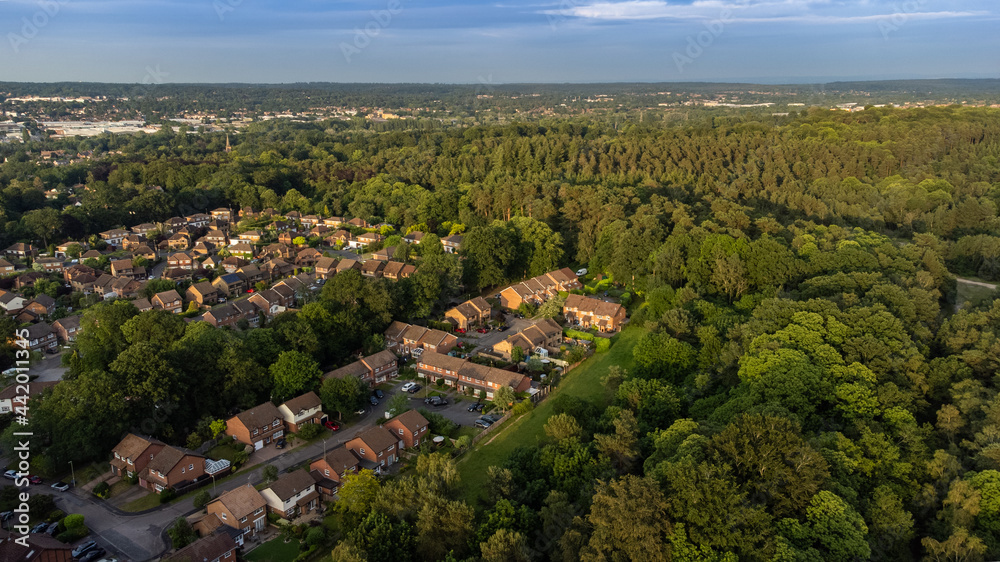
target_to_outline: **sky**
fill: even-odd
[[[482,2],[435,0],[0,0],[0,81],[81,81],[135,83],[247,82],[252,83],[341,82],[501,84],[527,82],[662,82],[717,81],[783,83],[918,78],[1000,78],[1000,2],[993,0],[505,0]]]

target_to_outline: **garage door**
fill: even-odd
[[[255,449],[255,450],[259,450],[263,448],[263,441],[261,440],[262,441],[257,441],[254,443]]]

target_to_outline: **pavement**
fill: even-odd
[[[60,353],[56,354],[44,354],[42,361],[30,367],[29,375],[37,375],[36,382],[49,382],[62,380],[67,369],[61,362],[63,349],[60,347]]]
[[[85,521],[93,535],[86,540],[94,539],[110,553],[108,557],[117,556],[120,561],[140,562],[157,558],[170,547],[164,531],[180,517],[184,517],[196,511],[190,498],[175,502],[146,513],[134,514],[121,511],[81,489],[74,488],[66,492],[52,490],[57,506],[67,513],[79,513],[85,515]],[[403,381],[399,381],[378,406],[367,408],[365,414],[353,425],[332,433],[329,437],[289,449],[275,450],[273,444],[267,448],[277,454],[267,459],[266,464],[274,465],[282,473],[309,460],[319,458],[324,452],[346,442],[357,434],[375,425],[376,421],[383,416],[387,403],[387,398],[397,390]],[[217,484],[209,484],[202,488],[211,491],[215,496],[249,483],[255,485],[263,481],[262,465],[252,470],[238,472],[236,476]]]

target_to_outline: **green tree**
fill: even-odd
[[[594,529],[587,545],[580,553],[582,561],[613,560],[668,561],[670,527],[666,514],[666,499],[653,481],[629,475],[607,483],[599,483],[587,521]]]
[[[331,377],[323,380],[319,394],[325,411],[332,412],[349,413],[357,410],[362,407],[368,394],[367,384],[356,377],[346,376],[342,378]]]
[[[480,547],[483,562],[529,562],[531,559],[525,538],[521,533],[507,529],[499,529],[484,542],[480,543]]]
[[[271,483],[278,479],[278,469],[274,465],[268,464],[263,467],[261,473],[262,478],[265,483]]]
[[[193,506],[197,509],[201,509],[205,507],[212,499],[211,493],[206,490],[202,490],[195,495],[193,499]]]
[[[176,549],[182,548],[198,539],[197,535],[185,517],[179,517],[172,526],[167,529],[167,533],[171,541],[172,547]]]
[[[322,372],[318,364],[308,355],[299,351],[282,351],[275,363],[270,366],[269,370],[274,380],[274,393],[277,400],[283,401],[313,389],[319,382]]]
[[[544,430],[548,436],[556,441],[561,441],[568,438],[579,438],[582,430],[580,426],[574,417],[565,413],[560,413],[550,417],[545,423]]]
[[[365,551],[370,562],[408,562],[413,560],[416,544],[410,525],[404,522],[393,522],[385,515],[377,511],[370,511],[360,522],[349,536],[352,542]]]
[[[502,385],[494,391],[493,403],[502,411],[506,412],[512,407],[516,397],[514,390],[510,387],[506,385]]]
[[[355,474],[349,474],[344,477],[338,494],[339,498],[337,506],[341,509],[354,514],[362,514],[368,512],[378,493],[380,485],[373,471],[364,469]]]

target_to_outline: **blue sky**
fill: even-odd
[[[1000,1],[987,0],[503,0],[470,3],[453,0],[0,0],[0,80],[27,81],[190,82],[431,82],[464,83],[652,81],[733,81],[800,82],[841,79],[1000,77]]]

